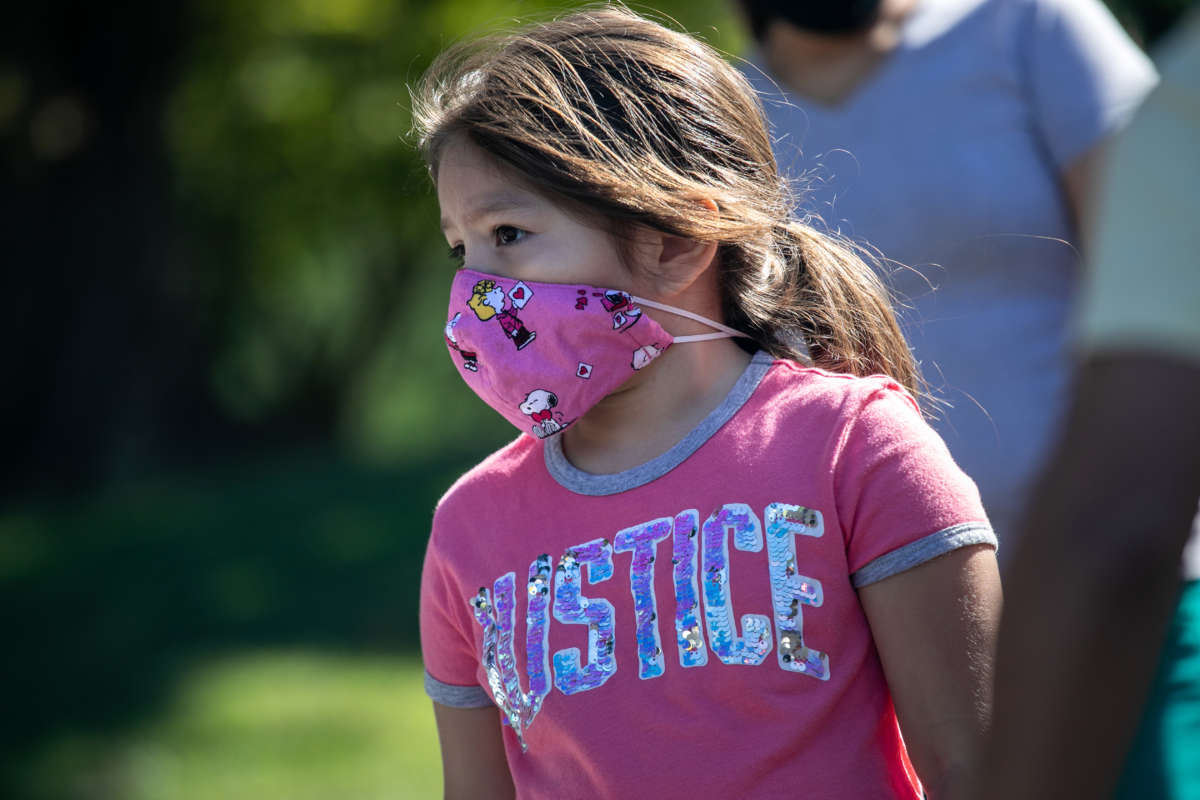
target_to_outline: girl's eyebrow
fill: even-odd
[[[536,199],[524,193],[501,192],[485,195],[464,214],[464,222],[469,223],[479,217],[503,211],[533,209],[536,205]],[[443,233],[452,223],[446,217],[442,217],[440,223]]]

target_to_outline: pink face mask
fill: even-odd
[[[673,344],[745,336],[737,331],[685,310],[634,297],[625,292],[580,285],[525,282],[465,269],[458,271],[452,285],[446,340],[462,377],[481,398],[520,429],[541,439],[561,432]],[[674,337],[640,309],[644,305],[698,321],[714,329],[713,333]]]

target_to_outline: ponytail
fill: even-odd
[[[857,246],[835,238],[797,220],[776,224],[767,243],[754,248],[743,244],[727,247],[723,254],[724,310],[729,324],[749,332],[758,346],[777,357],[804,361],[806,349],[816,367],[856,375],[887,374],[919,400],[928,396],[922,378],[896,321],[887,288],[859,254]]]

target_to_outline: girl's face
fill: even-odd
[[[437,183],[442,229],[455,257],[468,268],[517,280],[552,283],[584,284],[639,293],[639,281],[622,260],[612,236],[598,226],[587,226],[555,205],[552,200],[517,183],[500,170],[492,158],[461,136],[447,143],[440,160]]]

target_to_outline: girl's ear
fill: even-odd
[[[714,241],[701,241],[671,235],[655,231],[653,235],[655,240],[652,252],[656,255],[656,262],[651,272],[654,283],[660,297],[675,297],[692,288],[712,264],[717,253],[718,243]],[[696,213],[718,215],[718,208],[715,202],[709,198],[702,198],[697,201]]]

